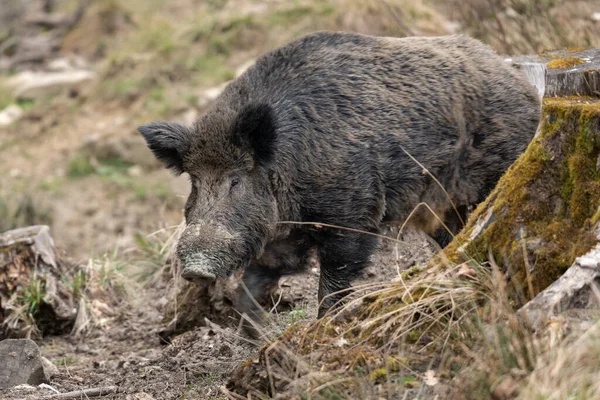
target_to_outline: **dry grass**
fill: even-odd
[[[415,276],[399,275],[396,283],[363,286],[347,297],[344,305],[321,320],[292,326],[280,336],[273,336],[274,329],[263,329],[265,344],[259,360],[242,368],[234,378],[237,388],[249,392],[251,397],[262,398],[266,393],[275,398],[345,399],[398,398],[431,398],[435,394],[443,396],[461,396],[466,399],[563,398],[576,394],[584,399],[596,398],[598,386],[592,377],[599,372],[597,346],[598,334],[596,325],[580,339],[574,340],[586,329],[572,330],[568,336],[552,322],[548,330],[534,333],[513,308],[514,301],[507,288],[506,279],[490,256],[491,262],[483,265],[472,260],[464,264],[418,272]],[[251,371],[253,366],[265,374],[264,380],[256,379],[263,373],[249,372],[254,378],[240,385],[245,377],[243,370]],[[232,399],[241,397],[224,387],[223,392]]]
[[[280,340],[270,340],[264,351],[268,381],[267,385],[250,389],[256,397],[267,391],[274,395],[278,393],[285,398],[309,394],[309,398],[372,398],[377,395],[386,398],[400,398],[405,395],[430,395],[433,378],[440,363],[435,356],[448,351],[457,340],[473,339],[473,324],[470,320],[474,311],[489,300],[490,289],[484,284],[491,282],[489,271],[475,264],[468,267],[475,275],[464,276],[465,265],[441,272],[422,275],[418,280],[404,280],[400,275],[398,283],[358,287],[341,309],[331,312],[330,318],[325,318],[303,326],[294,326],[286,331]]]
[[[539,360],[534,370],[528,378],[519,394],[519,399],[546,399],[550,400],[567,399],[600,399],[600,382],[598,378],[600,371],[600,324],[597,322],[582,335],[566,340],[560,345],[553,348]]]

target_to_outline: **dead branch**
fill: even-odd
[[[43,399],[74,399],[79,398],[84,399],[90,397],[99,397],[111,394],[117,393],[119,388],[116,386],[107,386],[103,387],[92,388],[86,389],[63,393],[48,395],[50,396],[43,397]]]

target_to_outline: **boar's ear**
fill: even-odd
[[[180,124],[160,121],[148,124],[138,127],[138,131],[142,134],[149,148],[158,160],[164,164],[166,168],[171,169],[175,174],[180,175],[183,171],[183,164],[182,155],[186,153],[190,145],[189,141],[190,137],[189,130]]]
[[[248,149],[252,151],[257,164],[264,166],[270,165],[274,158],[274,143],[276,135],[276,127],[272,108],[269,105],[263,104],[246,106],[238,115],[234,125],[233,138],[234,144],[244,149]]]

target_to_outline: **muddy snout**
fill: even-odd
[[[185,279],[191,281],[211,281],[219,277],[227,276],[232,266],[235,262],[235,235],[230,232],[222,226],[214,226],[195,224],[188,226],[182,235],[178,243],[177,252],[182,268],[181,276]]]

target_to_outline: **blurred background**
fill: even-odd
[[[188,185],[185,177],[174,178],[156,162],[136,130],[139,125],[159,118],[189,123],[202,114],[228,81],[241,74],[261,53],[314,30],[342,30],[389,36],[464,34],[479,38],[504,55],[541,53],[550,49],[600,46],[600,1],[554,0],[101,0],[0,0],[0,231],[32,224],[49,224],[58,246],[74,257],[83,259],[116,248],[126,252],[152,249],[151,238],[166,235],[180,222]]]

